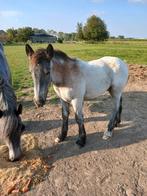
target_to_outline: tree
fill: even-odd
[[[57,36],[59,40],[60,38],[63,42],[64,38],[64,32],[58,32]]]
[[[84,37],[83,32],[83,27],[82,23],[77,23],[77,30],[76,39],[79,40],[83,40]]]
[[[72,34],[71,39],[73,41],[77,40],[76,39],[76,35],[78,34],[74,32],[70,33]]]
[[[43,34],[47,34],[47,32],[43,29],[34,28],[32,29],[34,33]]]
[[[7,42],[8,40],[8,36],[6,32],[2,30],[0,30],[0,42]]]
[[[71,41],[72,39],[72,33],[64,33],[64,40],[67,41]]]
[[[122,35],[120,35],[119,34],[118,39],[124,39],[126,38]]]
[[[58,33],[54,30],[52,28],[51,30],[47,30],[48,34],[55,36],[57,36]]]
[[[94,15],[90,17],[87,20],[87,22],[83,29],[84,38],[87,40],[99,41],[103,41],[107,39],[108,39],[109,35],[109,33],[108,33],[106,25],[102,19]]]
[[[17,37],[17,41],[21,41],[24,42],[28,41],[31,35],[33,35],[34,32],[31,27],[26,27],[22,28],[19,28],[18,30]]]
[[[7,31],[8,40],[10,41],[14,41],[16,38],[17,34],[17,30],[13,28],[9,28],[11,29],[7,29],[6,33]]]
[[[9,41],[7,34],[0,34],[0,42],[6,43],[5,42]]]

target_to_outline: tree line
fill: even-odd
[[[29,27],[25,27],[16,29],[12,28],[7,29],[6,31],[0,30],[0,41],[7,42],[26,42],[29,40],[30,36],[35,34],[38,33],[45,34],[49,34],[57,37],[57,41],[59,42],[68,41],[80,41],[84,40],[89,41],[103,41],[108,39],[109,37],[109,32],[107,31],[107,27],[105,23],[101,18],[96,16],[97,15],[91,15],[93,16],[89,17],[84,25],[82,23],[78,22],[77,25],[76,32],[69,33],[61,32],[57,32],[54,30],[47,30]]]

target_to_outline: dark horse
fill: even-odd
[[[16,97],[11,84],[11,76],[8,64],[6,58],[4,54],[3,47],[0,42],[0,139],[4,140],[9,149],[9,158],[12,162],[20,158],[21,154],[20,140],[21,134],[25,127],[24,126],[21,121],[21,119],[19,115],[22,113],[22,105],[20,104],[17,109]]]
[[[63,123],[61,133],[58,138],[55,139],[56,142],[60,142],[64,140],[67,135],[68,127],[69,105],[70,104],[72,105],[75,113],[75,118],[77,123],[79,127],[79,137],[76,143],[80,146],[84,146],[86,141],[86,135],[82,111],[83,105],[84,100],[88,99],[93,99],[97,97],[103,93],[108,90],[112,97],[114,101],[114,107],[110,121],[108,125],[108,130],[104,131],[103,139],[107,139],[112,136],[112,132],[115,126],[119,124],[121,120],[122,102],[122,92],[124,88],[127,83],[128,77],[128,68],[126,64],[120,59],[116,57],[106,57],[88,62],[83,61],[79,59],[74,59],[68,56],[63,52],[58,50],[54,50],[50,43],[46,49],[39,49],[35,52],[27,43],[26,48],[26,53],[29,58],[29,65],[33,80],[34,84],[34,101],[37,106],[43,106],[47,97],[48,87],[52,81],[55,92],[61,98]]]

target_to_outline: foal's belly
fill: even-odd
[[[91,91],[87,92],[86,93],[84,97],[84,100],[88,100],[95,99],[99,96],[105,93],[109,88],[109,86],[107,86],[107,88],[95,91]]]
[[[84,98],[86,100],[94,99],[106,92],[110,87],[111,85],[111,81],[109,80],[105,81],[104,81],[97,83],[93,83],[91,82],[87,83],[86,88],[86,90]]]

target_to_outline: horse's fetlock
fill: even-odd
[[[67,132],[62,132],[58,137],[60,141],[64,141],[67,135]]]
[[[77,139],[76,144],[80,146],[80,147],[84,147],[86,143],[86,135],[83,135],[81,136]]]
[[[103,140],[107,140],[111,138],[113,133],[114,132],[107,130],[109,131],[105,131],[103,136]]]

